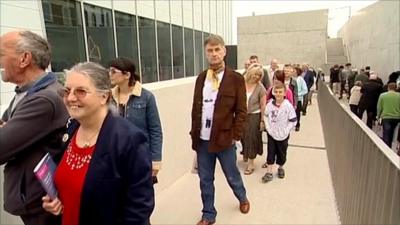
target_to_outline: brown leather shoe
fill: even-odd
[[[196,224],[199,225],[211,225],[215,223],[215,219],[214,221],[210,221],[206,219],[202,219]]]
[[[250,203],[247,199],[246,201],[240,203],[240,210],[243,214],[247,214],[249,212],[250,208]]]

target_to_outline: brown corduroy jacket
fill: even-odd
[[[246,97],[246,91],[244,79],[240,74],[226,67],[225,68],[224,75],[220,84],[215,105],[211,130],[211,134],[209,142],[209,152],[220,152],[229,148],[232,144],[233,140],[240,140],[244,127],[247,116]],[[200,137],[203,100],[203,89],[207,71],[207,70],[201,73],[197,78],[195,85],[191,118],[192,118],[192,124],[190,133],[192,140],[192,149],[197,151],[199,145]]]

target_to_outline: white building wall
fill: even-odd
[[[156,2],[155,0],[156,14],[156,18],[159,22],[160,21],[168,23],[170,22],[170,16],[169,7],[170,1],[168,0],[157,0]]]
[[[202,21],[203,27],[203,31],[209,33],[210,31],[210,22],[209,24],[210,18],[210,7],[209,0],[203,0],[202,3],[203,12],[202,17],[203,23]]]
[[[114,0],[112,4],[113,4],[114,11],[115,10],[126,13],[134,15],[136,15],[136,6],[134,1],[122,1]]]
[[[193,28],[193,11],[192,13],[193,2],[190,0],[183,0],[183,22],[185,27],[189,28]]]
[[[177,25],[182,26],[183,19],[182,14],[182,1],[173,0],[171,3],[171,23]]]
[[[201,31],[202,29],[202,24],[203,20],[202,19],[202,2],[198,0],[194,0],[193,2],[194,14],[193,21],[194,19],[194,29]]]
[[[223,30],[222,23],[223,23],[222,19],[224,8],[223,10],[223,5],[224,1],[217,1],[217,13],[216,11],[217,17],[217,22],[216,20],[217,26],[217,34],[221,36],[223,36]]]
[[[137,12],[139,16],[142,16],[148,18],[154,19],[154,1],[152,0],[137,0]]]
[[[215,34],[216,32],[216,19],[217,21],[216,14],[216,10],[217,12],[216,5],[216,0],[210,0],[210,22],[209,20],[210,24],[210,33],[211,33]]]

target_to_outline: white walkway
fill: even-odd
[[[244,215],[239,213],[238,204],[224,177],[218,164],[215,181],[216,189],[217,224],[336,224],[340,223],[336,210],[336,206],[326,153],[324,149],[324,143],[321,123],[316,99],[314,98],[306,116],[302,117],[302,123],[300,132],[293,132],[289,141],[288,158],[286,166],[286,175],[285,179],[274,178],[272,182],[265,184],[261,183],[261,178],[266,171],[260,167],[264,161],[266,154],[256,160],[257,170],[250,176],[243,175],[244,180],[251,206],[250,214]],[[188,173],[162,192],[157,192],[156,201],[156,207],[152,219],[152,224],[195,224],[201,217],[201,204],[198,175],[190,173],[190,167]],[[238,154],[238,163],[242,173],[245,167]],[[266,144],[264,151],[266,153]]]

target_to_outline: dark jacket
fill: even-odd
[[[138,128],[119,116],[109,112],[103,123],[89,167],[84,182],[81,196],[79,225],[123,225],[127,224],[144,225],[149,224],[149,219],[154,207],[154,192],[152,180],[151,156],[146,138],[142,131]],[[69,140],[66,141],[65,148],[79,126],[78,121],[72,120],[68,126],[68,134]]]
[[[374,112],[376,112],[377,107],[377,103],[380,95],[383,91],[383,85],[381,85],[379,81],[375,80],[369,80],[369,81],[365,83],[362,87],[360,91],[362,95],[359,102],[359,108],[362,109],[368,109]]]
[[[304,76],[304,79],[307,85],[308,90],[309,92],[314,83],[314,73],[312,71],[308,70],[307,70]]]
[[[368,76],[364,73],[360,73],[362,74],[358,74],[355,78],[355,81],[360,81],[364,84],[366,84],[369,80]]]
[[[246,96],[246,91],[244,78],[238,73],[228,68],[225,68],[224,75],[220,84],[215,105],[209,145],[209,152],[220,152],[227,149],[232,146],[232,140],[240,140],[242,135],[247,115]],[[207,71],[203,71],[196,79],[191,116],[192,123],[190,132],[192,140],[192,149],[197,151],[200,139],[203,98],[203,89]]]
[[[124,113],[127,120],[128,120],[142,130],[147,138],[150,146],[150,150],[152,154],[152,161],[161,161],[162,157],[162,144],[163,140],[162,133],[162,129],[159,115],[154,95],[148,90],[143,88],[140,82],[136,82],[136,83],[127,103],[126,112]],[[113,102],[117,107],[118,97],[119,96],[117,87],[112,90]]]
[[[336,83],[340,82],[339,73],[339,69],[335,68],[331,70],[330,73],[330,83]]]
[[[65,131],[65,127],[68,117],[68,113],[63,103],[60,91],[62,87],[57,81],[55,74],[49,73],[38,81],[28,90],[26,95],[16,106],[12,112],[10,106],[5,112],[2,119],[6,121],[6,125],[0,129],[0,164],[6,164],[4,170],[4,206],[6,211],[15,215],[29,215],[44,212],[41,199],[45,194],[44,190],[33,173],[34,168],[45,154],[49,152],[56,157],[62,153],[62,136]]]

